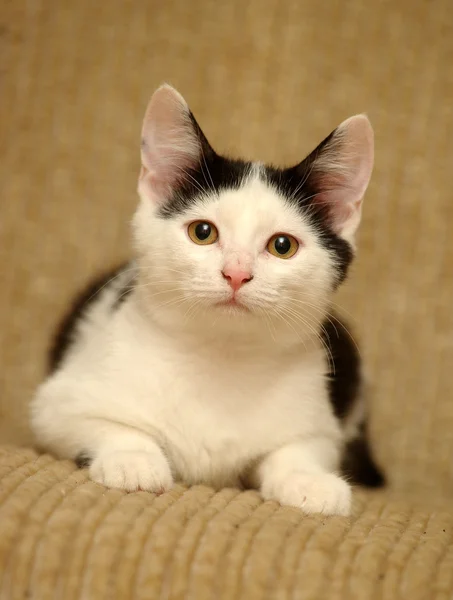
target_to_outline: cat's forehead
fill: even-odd
[[[199,207],[205,213],[205,217],[212,220],[226,232],[235,233],[246,233],[252,236],[276,231],[292,229],[300,229],[301,223],[301,215],[294,206],[287,202],[283,195],[257,174],[254,174],[246,179],[239,187],[222,189],[215,197],[206,198]]]

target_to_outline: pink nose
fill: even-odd
[[[253,278],[252,274],[248,271],[243,270],[236,268],[225,268],[222,272],[223,276],[234,291],[236,291],[244,284],[252,280]]]

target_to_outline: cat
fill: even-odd
[[[30,420],[38,447],[88,467],[91,479],[108,487],[164,493],[178,480],[188,485],[203,483],[214,487],[233,486],[258,489],[263,497],[313,513],[349,516],[351,508],[351,481],[379,487],[384,481],[368,447],[359,355],[345,325],[332,310],[332,294],[345,279],[355,251],[354,236],[360,221],[362,201],[373,167],[373,129],[365,115],[348,118],[299,164],[286,169],[224,157],[214,152],[181,94],[165,83],[153,94],[144,117],[138,190],[140,201],[132,222],[133,261],[93,283],[77,301],[59,329],[51,355],[49,376],[39,387],[31,403]]]

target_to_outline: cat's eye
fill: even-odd
[[[218,238],[218,230],[212,223],[205,221],[198,220],[193,222],[189,224],[188,229],[188,234],[191,240],[195,243],[199,245],[208,245],[212,244],[216,242]]]
[[[293,236],[286,234],[279,233],[271,237],[267,245],[267,249],[269,253],[276,257],[284,259],[288,259],[292,257],[297,251],[299,247],[299,243]]]

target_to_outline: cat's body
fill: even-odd
[[[357,354],[341,323],[330,315],[330,296],[345,276],[353,251],[352,238],[360,216],[341,191],[334,213],[327,208],[337,180],[350,172],[334,157],[335,133],[329,138],[302,165],[289,170],[279,170],[253,163],[226,160],[213,152],[179,94],[165,86],[155,94],[145,121],[142,148],[141,203],[134,219],[135,262],[91,288],[65,322],[52,353],[52,374],[39,390],[32,404],[32,422],[39,444],[61,456],[87,461],[93,479],[111,486],[160,492],[169,488],[175,479],[190,484],[258,486],[264,496],[314,512],[349,514],[351,489],[336,473],[348,448],[362,439],[362,466],[366,464],[369,485],[381,481],[361,436],[365,413],[360,399],[360,378]],[[344,187],[359,207],[370,173],[369,126],[363,116],[338,137],[340,146],[352,131],[354,139],[348,151],[359,141],[365,157]],[[325,168],[329,176],[325,192],[318,190]]]

